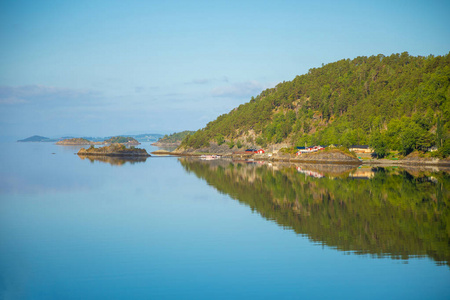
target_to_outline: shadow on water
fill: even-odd
[[[368,254],[378,257],[388,257],[405,260],[414,257],[430,257],[438,263],[450,265],[450,178],[448,170],[422,168],[422,169],[390,167],[386,168],[333,165],[273,164],[265,162],[233,162],[229,160],[201,161],[190,158],[179,158],[180,163],[188,173],[192,173],[204,180],[219,191],[248,206],[265,218],[274,221],[282,227],[291,229],[315,242],[343,251],[359,254]]]
[[[83,160],[88,159],[91,163],[98,162],[105,163],[109,163],[110,165],[121,166],[127,163],[131,164],[140,163],[145,163],[148,157],[130,157],[108,156],[95,156],[77,155]]]

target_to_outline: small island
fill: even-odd
[[[50,139],[50,138],[37,135],[36,135],[20,140],[16,141],[19,142],[51,142],[55,141],[54,139]]]
[[[88,140],[84,138],[72,138],[68,139],[65,139],[57,142],[56,145],[97,145],[104,144],[104,142],[95,142]]]
[[[109,143],[111,144],[116,143],[132,145],[138,145],[140,144],[137,140],[132,137],[115,136],[105,140],[105,143]]]
[[[92,145],[89,149],[82,148],[76,153],[80,156],[87,156],[91,155],[98,156],[109,156],[132,157],[148,157],[150,156],[145,149],[136,148],[132,146],[128,149],[125,145],[116,143],[109,146],[99,147],[101,148],[96,148]]]

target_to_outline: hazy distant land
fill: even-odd
[[[25,139],[17,140],[17,142],[57,142],[58,145],[96,145],[108,143],[125,143],[132,144],[136,145],[142,142],[156,142],[165,135],[162,134],[140,134],[136,135],[124,135],[101,137],[66,137],[50,138],[42,136],[37,135],[31,136]],[[129,138],[129,141],[122,140],[122,138]]]

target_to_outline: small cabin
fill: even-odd
[[[265,153],[266,152],[262,149],[259,149],[259,151],[258,149],[256,153],[261,154]]]
[[[367,145],[353,145],[349,147],[349,151],[351,151],[357,153],[371,153],[374,151]]]
[[[309,153],[319,151],[324,149],[324,146],[311,146],[309,147],[298,147],[296,148],[300,150],[297,153],[297,155],[300,155],[302,153]]]

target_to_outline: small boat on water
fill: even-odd
[[[218,155],[201,155],[200,158],[202,160],[212,160],[219,159],[222,157]]]

